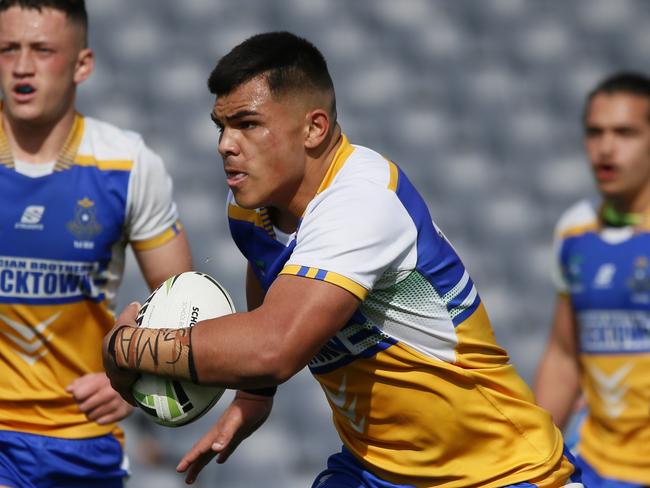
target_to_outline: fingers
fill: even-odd
[[[85,413],[87,417],[101,425],[114,422],[121,420],[127,416],[132,412],[133,408],[120,397],[116,395],[108,398],[108,401],[98,403],[93,401],[93,407],[88,407],[84,405],[80,405],[80,410]]]
[[[101,415],[95,420],[97,424],[102,425],[118,422],[126,417],[131,414],[134,409],[134,407],[123,401],[118,406],[109,412],[105,415]]]
[[[104,337],[102,344],[103,357],[104,361],[104,366],[107,371],[110,371],[113,361],[109,349],[109,344],[115,333],[124,326],[137,327],[137,323],[136,321],[137,315],[140,309],[140,304],[137,302],[133,302],[126,307],[125,307],[117,318],[114,326]]]
[[[207,434],[198,442],[192,448],[183,458],[176,467],[176,471],[180,473],[187,472],[186,478],[185,480],[187,484],[192,484],[197,479],[200,472],[210,461],[217,453],[212,450],[212,443]]]
[[[214,457],[228,447],[234,435],[242,425],[242,419],[240,411],[231,404],[222,415],[212,429],[201,438],[183,458],[179,463],[176,469],[179,472],[187,472],[186,483],[191,484],[196,480],[200,472],[210,461]]]
[[[128,403],[134,406],[138,406],[133,396],[132,389],[133,384],[137,381],[139,374],[123,370],[114,370],[110,377],[110,383],[112,388]]]
[[[131,412],[133,408],[125,402],[115,390],[111,386],[108,377],[103,373],[91,373],[78,378],[68,385],[66,389],[73,397],[78,404],[79,410],[85,414],[89,420],[93,420],[100,424],[110,423],[118,421],[125,417]]]
[[[116,320],[116,324],[123,325],[127,325],[136,326],[136,318],[141,306],[138,302],[133,302],[124,308]]]
[[[192,484],[195,482],[203,468],[208,464],[210,460],[215,454],[207,455],[207,454],[202,456],[198,461],[191,465],[189,470],[184,481],[188,484]]]

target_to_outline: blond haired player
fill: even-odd
[[[87,21],[84,0],[1,0],[0,5],[0,88],[3,98],[0,117],[0,486],[15,488],[84,487],[117,488],[122,486],[122,434],[115,424],[132,410],[111,387],[102,367],[100,346],[102,337],[112,327],[115,293],[123,275],[125,245],[131,243],[147,283],[153,287],[170,275],[190,268],[191,258],[171,194],[171,182],[159,157],[151,151],[138,135],[82,115],[75,111],[75,90],[93,71],[93,53],[86,45]]]

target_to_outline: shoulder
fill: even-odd
[[[555,232],[556,238],[564,238],[583,233],[587,231],[594,230],[598,227],[598,203],[587,199],[583,199],[570,206],[561,216],[556,225]]]
[[[308,206],[306,214],[325,204],[341,206],[346,206],[356,202],[356,206],[371,208],[381,202],[386,202],[394,198],[397,169],[394,164],[375,151],[362,146],[349,144],[345,141],[344,151],[338,153],[322,183],[318,193]]]
[[[351,181],[358,185],[373,187],[378,187],[384,189],[389,189],[390,182],[394,175],[396,168],[394,164],[376,151],[360,145],[351,145],[352,150],[340,172],[340,179],[342,182]]]
[[[91,157],[98,160],[105,161],[119,161],[128,160],[132,161],[138,158],[145,151],[152,153],[146,146],[141,135],[133,131],[122,129],[110,123],[98,120],[91,117],[84,117],[84,133],[79,148],[78,153],[80,156]]]
[[[412,222],[395,191],[398,171],[396,166],[378,153],[362,146],[350,146],[352,151],[342,163],[334,175],[329,174],[316,197],[309,204],[304,214],[302,228],[304,236],[306,227],[312,228],[316,225],[326,228],[330,232],[340,231],[353,232],[358,237],[365,233],[387,238],[395,233],[404,232],[412,226]]]

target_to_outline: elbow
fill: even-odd
[[[290,357],[278,350],[268,352],[260,360],[260,364],[259,379],[263,379],[264,383],[268,382],[272,386],[279,385],[287,381],[300,370],[294,364]]]
[[[287,381],[303,368],[292,355],[290,351],[286,351],[281,348],[269,347],[265,352],[258,357],[258,363],[256,376],[264,381],[269,383],[269,387],[281,384]]]

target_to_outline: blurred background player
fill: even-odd
[[[565,426],[581,389],[585,392],[588,409],[586,418],[580,429],[577,451],[585,485],[594,488],[641,487],[650,485],[650,290],[650,79],[642,74],[619,72],[601,81],[587,97],[584,113],[585,147],[601,197],[600,201],[581,201],[569,209],[559,221],[555,235],[558,267],[558,294],[553,329],[537,375],[535,390],[539,403],[551,412],[558,426]]]
[[[115,293],[123,275],[125,246],[131,243],[148,287],[155,287],[170,275],[191,268],[190,251],[173,202],[171,182],[160,158],[145,145],[139,136],[75,112],[75,90],[93,71],[93,53],[87,46],[87,18],[84,0],[1,0],[0,5],[0,87],[3,95],[0,136],[0,230],[0,357],[0,486],[16,488],[37,487],[121,487],[123,475],[122,434],[115,424],[133,409],[112,389],[101,365],[100,340],[112,326]]]
[[[324,391],[344,448],[332,457],[312,486],[321,488],[418,486],[423,487],[583,486],[570,480],[574,468],[564,455],[562,438],[547,412],[534,405],[532,394],[510,364],[507,353],[496,343],[487,314],[473,282],[451,245],[436,227],[422,198],[399,168],[370,149],[350,144],[338,125],[334,87],[323,55],[308,41],[287,32],[274,32],[251,37],[222,57],[209,79],[210,91],[217,96],[211,117],[220,130],[219,147],[229,188],[228,212],[233,240],[248,260],[247,291],[250,311],[201,322],[191,329],[148,329],[133,327],[137,305],[127,307],[104,342],[107,372],[117,390],[132,402],[131,386],[139,371],[241,389],[215,425],[182,459],[177,469],[191,482],[215,455],[223,463],[241,441],[264,423],[272,408],[274,388],[308,366]],[[155,350],[139,346],[156,342]]]

